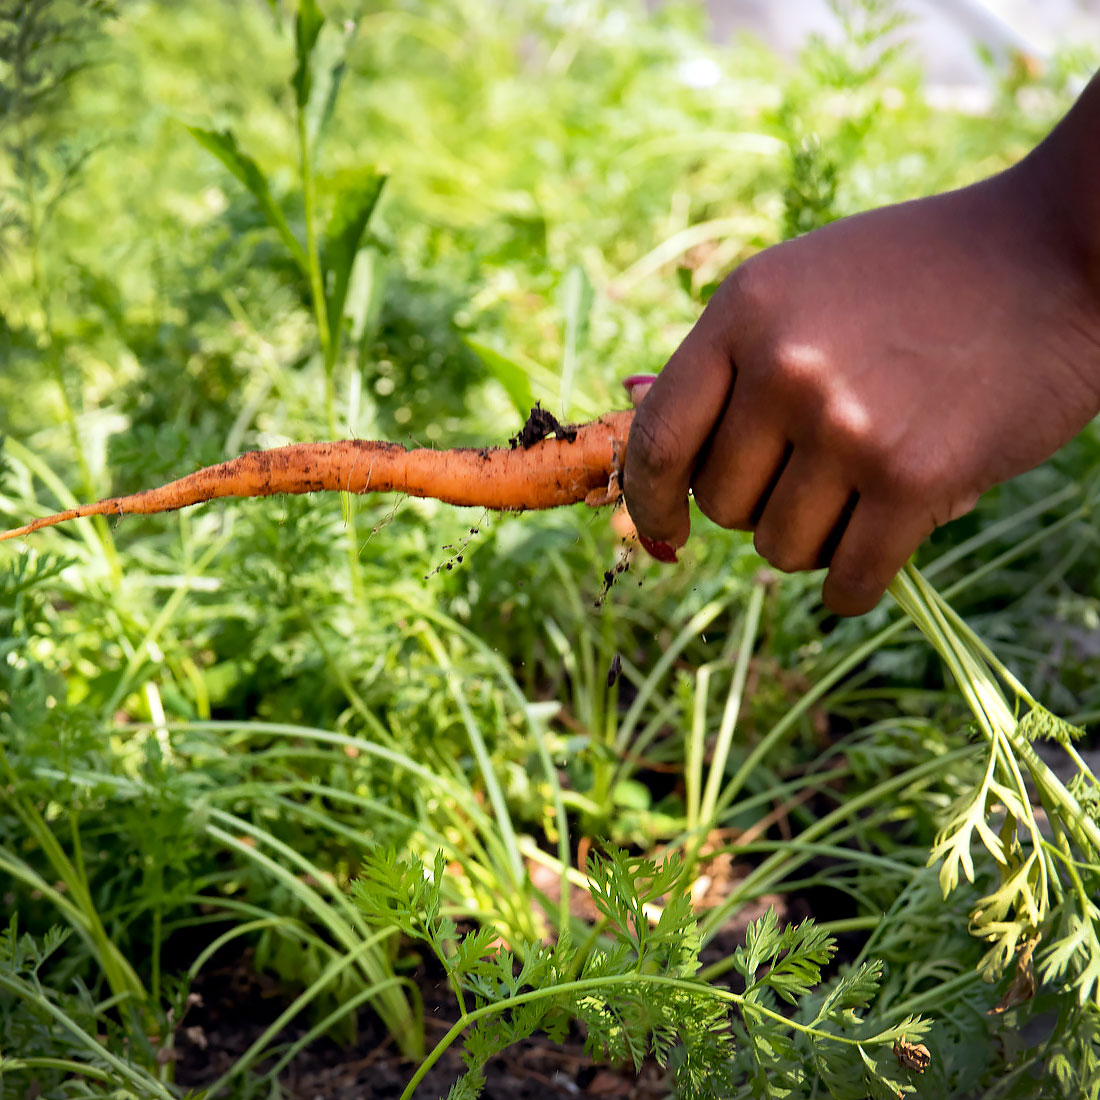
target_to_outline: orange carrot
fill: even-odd
[[[162,513],[221,497],[260,497],[283,493],[300,494],[316,491],[392,492],[503,511],[544,509],[584,501],[594,506],[618,499],[618,477],[633,411],[612,412],[588,424],[564,427],[537,406],[511,447],[407,450],[398,444],[355,440],[300,444],[247,453],[229,461],[200,470],[158,488],[104,500],[53,514],[0,534],[0,542],[83,516]]]

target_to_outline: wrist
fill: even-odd
[[[1091,81],[1073,107],[1042,143],[1006,175],[1018,175],[1039,214],[1040,228],[1066,265],[1080,281],[1085,299],[1083,303],[1100,324],[1100,76],[1099,72]]]

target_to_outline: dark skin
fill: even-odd
[[[972,187],[857,215],[762,252],[737,268],[716,292],[696,325],[640,402],[629,438],[624,473],[626,503],[641,535],[679,547],[688,539],[688,491],[704,514],[723,527],[753,530],[756,548],[772,565],[786,572],[829,566],[822,597],[840,615],[863,614],[876,604],[891,580],[933,528],[967,512],[985,490],[1044,461],[1100,411],[1100,75],[1049,138],[1018,165]]]

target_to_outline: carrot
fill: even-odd
[[[633,411],[611,412],[590,423],[565,427],[536,405],[522,432],[513,439],[511,447],[408,450],[393,443],[354,440],[300,444],[247,453],[217,465],[207,467],[157,488],[88,504],[37,519],[23,526],[0,533],[0,542],[70,520],[89,516],[162,513],[221,497],[260,497],[283,493],[300,494],[317,491],[392,492],[503,511],[544,509],[584,501],[595,507],[619,498],[619,473]]]

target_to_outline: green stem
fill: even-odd
[[[425,621],[420,626],[420,631],[428,648],[442,670],[450,693],[459,711],[482,776],[506,854],[507,864],[507,876],[518,890],[524,879],[524,865],[519,851],[514,827],[506,800],[481,731],[465,697],[458,675],[438,635]]]
[[[11,1056],[5,1056],[0,1066],[0,1086],[2,1086],[4,1073],[13,1073],[20,1070],[35,1069],[57,1070],[74,1077],[83,1077],[109,1084],[116,1080],[109,1072],[71,1059],[44,1056],[27,1058]]]
[[[655,664],[647,679],[647,684],[655,686],[680,657],[682,650],[693,640],[699,636],[727,605],[727,600],[715,599],[709,602],[688,621]],[[617,754],[624,754],[631,743],[633,732],[649,699],[650,692],[642,691],[635,698],[620,725],[614,748]]]
[[[93,494],[92,478],[80,442],[76,418],[69,397],[59,352],[53,333],[49,295],[46,287],[41,256],[41,225],[32,168],[32,144],[25,116],[20,125],[21,150],[20,155],[21,178],[27,210],[26,229],[31,265],[31,282],[42,316],[42,335],[46,343],[46,351],[51,370],[57,383],[63,418],[81,474],[84,491],[89,495]],[[21,66],[16,66],[16,78],[19,85],[17,95],[24,92],[20,78]]]
[[[34,1004],[37,1009],[49,1015],[82,1046],[104,1061],[123,1079],[136,1089],[139,1096],[155,1097],[159,1100],[174,1100],[173,1095],[157,1079],[146,1072],[123,1061],[98,1042],[60,1009],[45,997],[31,991],[21,982],[0,972],[0,989]]]
[[[985,984],[981,973],[976,970],[969,970],[953,978],[935,985],[934,987],[892,1006],[891,1011],[899,1017],[914,1015],[924,1010],[941,1011],[956,991],[962,991]]]
[[[146,1003],[147,995],[141,980],[106,932],[84,876],[69,858],[47,822],[28,800],[16,794],[5,799],[10,808],[38,843],[58,879],[64,883],[71,901],[70,918],[76,917],[75,925],[92,947],[112,992],[133,997],[141,1006]],[[17,781],[5,758],[0,754],[0,761],[13,784]]]
[[[266,1050],[273,1039],[318,996],[335,979],[360,957],[372,951],[379,941],[397,930],[393,927],[376,932],[345,953],[339,954],[322,972],[263,1032],[233,1064],[206,1092],[206,1096],[212,1100],[232,1078],[244,1073]],[[408,979],[392,977],[380,980],[363,993],[377,997],[381,993],[399,986]]]
[[[164,896],[163,891],[163,873],[162,866],[158,865],[156,877],[158,881],[158,887],[155,896],[158,900],[155,904],[153,910],[153,928],[151,950],[150,996],[154,1004],[159,1003],[160,997],[161,968],[162,924],[162,909],[159,899]]]
[[[336,1024],[346,1016],[353,1016],[369,997],[380,991],[380,988],[375,990],[368,989],[342,1002],[327,1015],[314,1024],[283,1051],[279,1059],[260,1078],[260,1082],[275,1082],[285,1067],[290,1064],[301,1050],[320,1036],[331,1034]],[[420,997],[417,986],[407,978],[394,978],[390,982],[408,984],[410,994]],[[279,1095],[278,1089],[273,1087],[267,1095]],[[423,1005],[418,1003],[418,1008],[423,1016]]]
[[[691,728],[687,738],[684,771],[684,779],[686,810],[686,823],[689,833],[697,833],[700,817],[703,762],[705,751],[707,704],[711,670],[710,664],[699,667],[696,673],[693,699]],[[601,802],[600,791],[593,796]]]
[[[304,109],[299,109],[297,122],[300,172],[303,189],[307,265],[315,318],[324,366],[326,391],[325,398],[328,429],[334,439],[338,435],[334,407],[333,376],[335,363],[335,353],[328,324],[326,300],[315,228],[315,188],[310,153],[306,115]]]
[[[315,223],[316,219],[315,185],[305,108],[299,107],[297,122],[300,173],[302,182],[306,241],[306,258],[315,320],[324,368],[325,400],[325,414],[330,438],[337,439],[343,434],[338,430],[335,408],[334,381],[336,363],[339,353],[339,335],[334,336],[330,324]],[[355,520],[355,498],[350,493],[342,493],[342,502],[348,526],[347,550],[351,590],[356,603],[361,603],[363,594],[358,555],[358,538]]]
[[[995,751],[999,751],[1014,780],[1020,775],[1016,761],[1022,761],[1045,798],[1057,807],[1072,835],[1084,846],[1100,852],[1100,825],[1090,819],[1077,801],[1018,731],[1018,724],[994,677],[994,673],[1003,674],[1013,691],[1019,690],[1023,701],[1034,706],[1033,699],[969,627],[950,611],[943,599],[911,564],[890,585],[891,594],[948,665]]]
[[[785,873],[788,865],[807,861],[810,844],[823,834],[837,840],[843,835],[837,831],[844,818],[854,818],[861,809],[888,806],[893,794],[964,759],[973,752],[972,746],[968,745],[925,762],[883,782],[857,796],[852,797],[802,832],[797,845],[783,844],[774,855],[765,860],[739,881],[722,903],[709,911],[700,921],[699,928],[704,942],[708,941],[726,921],[731,913],[747,898],[759,895]],[[850,826],[851,830],[867,828],[867,822],[856,819]]]
[[[32,143],[25,117],[20,127],[21,152],[20,157],[21,176],[27,207],[26,225],[31,265],[31,283],[42,317],[42,336],[45,341],[45,353],[58,388],[63,420],[80,473],[83,493],[91,500],[97,497],[91,472],[81,443],[76,415],[68,393],[60,350],[54,334],[50,301],[41,259],[41,225],[32,170]],[[93,517],[93,525],[103,549],[115,587],[121,583],[121,568],[108,523],[103,516]],[[16,79],[20,86],[17,95],[23,92],[21,67],[16,65]]]
[[[208,816],[228,825],[232,833],[209,821],[205,827],[206,834],[265,870],[293,894],[319,921],[346,952],[354,955],[357,948],[372,933],[358,912],[338,887],[326,879],[322,871],[288,846],[269,834],[230,814],[211,808]],[[414,1022],[407,1002],[403,996],[393,994],[392,984],[386,980],[394,976],[386,953],[375,948],[355,958],[357,968],[369,985],[386,991],[376,999],[376,1009],[406,1055],[417,1055],[421,1048],[422,1036]],[[276,853],[273,857],[239,839],[241,832],[269,847]],[[303,872],[318,884],[315,890],[289,868]]]
[[[705,996],[738,1007],[746,1017],[762,1017],[817,1040],[835,1042],[843,1045],[856,1046],[875,1042],[878,1036],[856,1039],[801,1024],[744,997],[723,989],[680,978],[632,972],[577,980],[527,992],[480,1007],[452,1026],[418,1068],[400,1096],[400,1100],[410,1100],[419,1084],[438,1060],[466,1028],[491,1015],[504,1013],[530,1003],[551,998],[565,997],[627,985],[645,985],[666,987],[699,996]]]
[[[720,785],[723,778],[735,727],[738,719],[751,659],[760,623],[766,590],[765,583],[758,580],[754,586],[746,614],[732,682],[721,722],[709,772],[700,815],[700,824],[705,828],[709,827],[716,816]]]
[[[315,616],[304,612],[301,621],[313,638],[323,658],[332,672],[354,711],[380,740],[392,746],[397,744],[396,740],[374,713],[369,708],[350,680],[346,671],[329,648]]]

